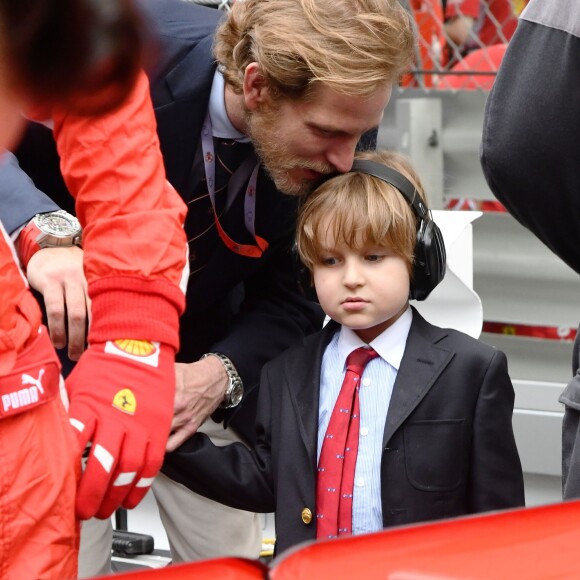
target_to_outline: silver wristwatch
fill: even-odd
[[[41,213],[34,216],[32,222],[38,230],[35,240],[40,248],[53,247],[63,247],[77,245],[81,245],[82,231],[80,223],[76,217],[63,210],[53,211],[54,212]]]
[[[222,402],[218,408],[227,409],[236,407],[242,399],[244,392],[243,383],[235,367],[230,359],[222,353],[207,353],[202,356],[200,360],[210,356],[216,356],[222,363],[228,376],[229,382]]]

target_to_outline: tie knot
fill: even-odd
[[[220,138],[215,138],[215,151],[218,158],[221,159],[226,160],[228,164],[233,161],[237,164],[241,163],[247,154],[251,146],[249,142],[234,140],[236,139]]]
[[[371,359],[375,358],[379,355],[375,350],[370,348],[360,347],[353,351],[347,358],[346,365],[348,370],[350,370],[359,374],[362,374],[362,371],[366,365]]]

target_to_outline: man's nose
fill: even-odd
[[[332,145],[327,154],[327,160],[339,173],[346,173],[352,168],[357,141],[356,139],[338,140],[334,143]]]

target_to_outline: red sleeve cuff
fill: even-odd
[[[157,341],[179,350],[179,317],[185,306],[185,296],[178,287],[164,280],[147,280],[139,278],[118,276],[100,279],[89,284],[89,295],[91,299],[91,324],[89,332],[89,343],[103,342],[123,338]]]
[[[40,231],[34,222],[29,222],[22,230],[16,239],[15,247],[23,269],[26,270],[29,262],[33,255],[41,249],[36,239],[40,233]]]

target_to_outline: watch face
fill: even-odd
[[[231,399],[230,406],[233,407],[237,406],[241,401],[243,397],[244,389],[243,391],[243,387],[241,384],[237,384],[231,394]]]
[[[37,215],[35,218],[35,222],[38,228],[45,233],[60,237],[67,237],[79,234],[81,229],[80,224],[76,218],[64,211],[56,211]]]

